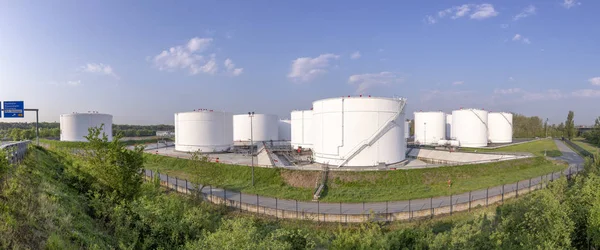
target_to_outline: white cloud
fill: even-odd
[[[159,70],[164,71],[187,70],[191,75],[202,74],[200,73],[213,75],[219,72],[219,64],[216,59],[216,54],[207,55],[202,53],[207,51],[211,46],[213,42],[213,38],[205,38],[195,37],[190,39],[183,45],[175,46],[163,51],[150,59]],[[243,68],[235,68],[230,58],[225,61],[226,72],[237,76],[243,72]],[[234,68],[230,69],[228,68],[227,64],[232,64]]]
[[[351,54],[351,59],[358,59],[362,56],[361,55],[359,51],[357,51]]]
[[[494,8],[492,4],[479,4],[481,5],[476,5],[476,9],[474,13],[470,16],[471,19],[475,19],[480,20],[490,18],[498,15],[499,14]]]
[[[577,90],[572,92],[572,95],[576,97],[600,97],[600,90],[588,89],[580,89],[582,90]]]
[[[565,98],[567,96],[563,94],[560,90],[554,89],[550,89],[543,92],[534,92],[536,93],[528,92],[524,92],[523,99],[527,101],[549,100],[557,100]]]
[[[315,58],[305,57],[298,58],[292,61],[290,72],[287,77],[295,81],[303,82],[307,82],[312,80],[318,76],[326,73],[330,65],[330,61],[338,59],[339,55],[329,53],[327,54],[322,54]]]
[[[485,4],[465,4],[448,8],[437,12],[437,20],[435,16],[427,15],[425,17],[425,22],[429,24],[434,24],[438,22],[438,19],[442,19],[450,16],[451,19],[458,19],[463,17],[468,16],[472,19],[480,20],[490,18],[498,15],[499,14],[494,8],[492,4],[483,3]]]
[[[111,76],[119,80],[119,76],[115,73],[113,69],[110,65],[106,65],[101,63],[88,63],[80,68],[82,71],[90,73],[106,75]]]
[[[595,77],[588,79],[589,82],[593,85],[600,86],[600,77]]]
[[[437,21],[433,16],[427,15],[425,18],[425,22],[429,24],[433,24],[437,23]]]
[[[514,17],[513,18],[514,21],[516,21],[523,18],[530,16],[534,14],[536,14],[536,8],[534,5],[530,5],[527,7],[521,12]]]
[[[70,86],[78,86],[82,83],[81,82],[80,80],[75,80],[73,81],[67,81],[67,83],[66,84]]]
[[[237,76],[243,73],[243,68],[235,68],[235,65],[232,60],[228,58],[224,62],[225,67],[227,71],[228,72],[235,76]]]
[[[531,44],[531,41],[527,38],[519,34],[515,34],[515,35],[512,39],[512,41],[521,41],[523,43],[527,44]]]
[[[353,75],[349,77],[348,84],[357,84],[358,86],[356,92],[361,93],[366,90],[374,86],[379,85],[388,85],[392,84],[401,83],[405,79],[391,72],[381,72],[379,73],[373,73]]]
[[[190,65],[189,64],[190,74],[195,75],[200,73],[204,73],[212,75],[218,72],[218,66],[216,60],[216,56],[215,54],[211,54],[208,60],[203,60],[203,65],[199,65],[195,63],[194,63]]]
[[[195,38],[190,39],[187,44],[187,47],[190,52],[194,52],[198,51],[201,52],[205,50],[209,47],[213,40],[212,38],[205,38],[193,37]]]
[[[510,26],[507,24],[501,24],[500,27],[504,29],[508,28]]]
[[[516,80],[512,77],[509,77],[508,79],[509,81],[513,81]]]
[[[451,84],[453,85],[460,85],[464,84],[464,81],[456,81]]]
[[[576,5],[581,5],[581,3],[576,1],[577,0],[564,0],[564,3],[563,1],[562,6],[568,9],[569,9],[575,6]]]
[[[495,89],[494,92],[496,94],[501,94],[505,95],[510,94],[522,93],[522,90],[519,88],[511,88],[507,89]]]

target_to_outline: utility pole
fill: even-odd
[[[251,132],[251,137],[250,139],[251,143],[250,147],[251,157],[251,161],[252,171],[251,169],[252,175],[252,186],[256,185],[255,184],[254,169],[254,153],[253,134],[253,120],[254,112],[248,112],[249,118],[250,116]]]

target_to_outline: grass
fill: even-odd
[[[327,189],[320,200],[326,202],[375,202],[414,199],[449,195],[447,180],[452,179],[452,193],[456,194],[524,180],[564,169],[566,165],[548,160],[541,157],[527,159],[472,165],[406,170],[362,172],[330,172]],[[147,154],[145,167],[171,176],[189,180],[196,183],[208,184],[250,194],[255,194],[286,199],[311,200],[313,191],[320,174],[318,171],[302,171],[266,168],[255,168],[255,186],[251,187],[251,167],[239,166],[216,163],[199,162],[156,155]]]
[[[600,148],[591,144],[590,143],[585,141],[585,139],[581,138],[576,138],[572,140],[572,142],[581,147],[587,151],[593,154],[600,153]]]
[[[541,139],[543,140],[538,140],[520,144],[494,149],[486,149],[464,148],[460,150],[470,152],[478,151],[476,152],[496,152],[494,153],[503,152],[512,152],[531,153],[536,156],[544,156],[544,152],[549,157],[558,157],[562,155],[562,154],[558,149],[554,141],[549,139]]]

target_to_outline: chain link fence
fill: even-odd
[[[409,221],[414,219],[429,218],[440,215],[449,214],[460,211],[469,211],[474,208],[487,206],[491,204],[502,203],[507,199],[520,196],[535,190],[545,188],[549,182],[553,181],[563,176],[570,178],[584,169],[582,165],[571,165],[566,170],[552,173],[538,177],[520,181],[516,183],[499,186],[443,197],[436,197],[403,201],[370,202],[356,203],[335,203],[311,202],[267,197],[219,188],[208,185],[204,186],[193,183],[187,180],[150,170],[143,170],[145,179],[149,181],[159,179],[161,185],[177,192],[201,196],[205,200],[217,204],[223,204],[233,209],[279,218],[348,223],[372,221]]]

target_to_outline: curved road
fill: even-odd
[[[389,213],[415,211],[448,206],[451,204],[469,203],[469,196],[473,200],[477,200],[486,199],[486,196],[491,197],[502,194],[502,188],[506,194],[517,189],[529,189],[529,185],[534,186],[539,185],[542,180],[552,180],[560,177],[559,173],[554,174],[549,174],[516,183],[484,189],[456,195],[412,200],[408,201],[379,202],[359,203],[331,203],[303,202],[291,200],[282,200],[269,197],[260,196],[231,191],[218,188],[205,187],[202,192],[207,195],[211,194],[219,197],[252,205],[260,204],[260,206],[281,209],[294,212],[301,211],[313,213],[330,214],[363,214],[372,212],[377,213]],[[563,155],[554,159],[563,160],[569,163],[569,167],[562,172],[566,175],[575,173],[583,169],[584,159],[568,147],[561,141],[555,140],[556,145]],[[172,185],[176,185],[194,190],[192,183],[185,180],[180,180],[161,174],[161,181],[168,181]],[[150,170],[145,170],[146,176],[151,176]]]

